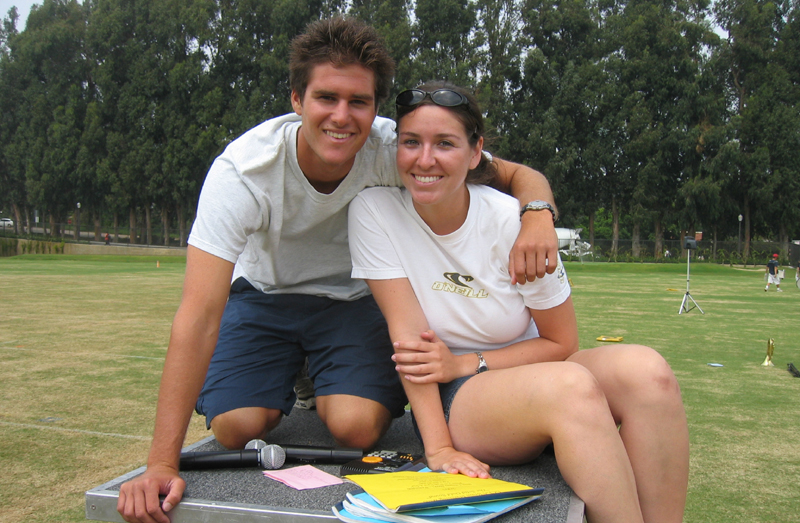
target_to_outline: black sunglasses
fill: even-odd
[[[445,107],[456,107],[462,105],[469,105],[468,99],[460,93],[449,89],[439,89],[432,92],[428,92],[418,89],[411,89],[403,91],[396,96],[396,106],[411,107],[417,105],[423,101],[426,97],[430,97],[434,104]]]

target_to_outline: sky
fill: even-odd
[[[41,5],[44,0],[0,0],[0,19],[6,18],[8,11],[12,6],[16,6],[20,17],[17,29],[21,32],[25,27],[25,21],[26,23],[32,4]]]

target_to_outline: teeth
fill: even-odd
[[[326,131],[326,133],[333,138],[342,139],[346,138],[350,135],[346,133],[337,133],[330,131]]]
[[[421,176],[417,175],[416,177],[415,175],[416,180],[420,182],[421,183],[431,183],[436,181],[441,177],[435,176]]]

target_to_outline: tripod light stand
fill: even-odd
[[[696,241],[688,237],[685,240],[685,249],[687,252],[687,280],[686,291],[679,309],[679,315],[684,312],[688,312],[695,308],[697,308],[703,315],[704,312],[691,295],[690,292],[690,263],[691,249],[696,247]],[[689,307],[689,300],[694,305]]]

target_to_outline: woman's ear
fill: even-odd
[[[484,143],[483,137],[479,137],[479,138],[474,148],[474,152],[473,156],[470,161],[470,167],[469,165],[470,170],[477,168],[480,163],[483,154],[482,151],[483,141]]]

